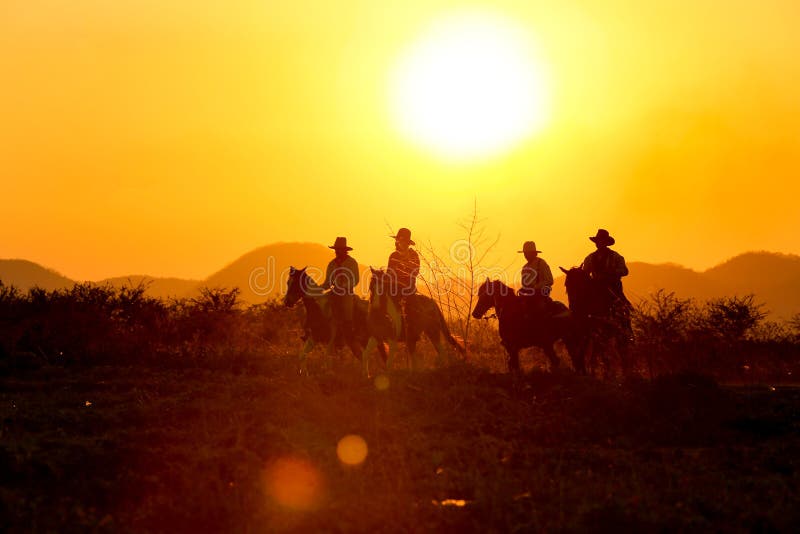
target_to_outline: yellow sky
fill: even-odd
[[[535,239],[552,265],[578,263],[592,248],[586,237],[602,225],[618,238],[617,249],[630,260],[673,261],[700,269],[753,248],[800,254],[798,195],[800,190],[800,35],[796,30],[800,6],[795,0],[731,1],[706,0],[646,2],[622,0],[457,2],[440,0],[369,1],[119,0],[4,0],[0,5],[0,172],[4,203],[0,220],[0,258],[29,258],[81,280],[135,273],[202,278],[250,249],[276,241],[332,242],[335,235],[348,235],[358,261],[383,265],[392,247],[386,227],[410,226],[416,238],[446,249],[461,233],[457,225],[476,199],[488,233],[502,235],[496,255],[502,264],[519,260],[514,253],[525,239]],[[392,125],[387,99],[389,74],[404,51],[434,19],[466,7],[489,10],[519,22],[537,41],[552,84],[551,124],[507,154],[478,163],[447,163],[403,138]]]

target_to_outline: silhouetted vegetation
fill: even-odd
[[[470,361],[435,369],[430,352],[424,372],[393,371],[381,387],[362,376],[360,364],[346,354],[331,367],[322,365],[323,350],[312,357],[309,376],[297,376],[303,307],[288,309],[273,302],[245,307],[235,290],[205,288],[197,298],[164,301],[147,297],[142,286],[121,288],[77,285],[68,290],[22,292],[0,283],[0,531],[573,531],[732,530],[797,531],[800,437],[796,416],[800,401],[796,388],[783,388],[774,380],[791,381],[797,368],[800,316],[784,324],[768,322],[754,297],[733,297],[699,304],[662,291],[641,304],[634,315],[636,375],[617,381],[530,369],[547,364],[534,350],[523,359],[525,374],[505,374],[505,362],[493,321],[474,323]],[[286,509],[271,493],[267,468],[280,458],[301,458],[323,481],[315,506],[304,510]],[[346,467],[336,460],[336,442],[347,434],[359,434],[370,447],[365,464]],[[743,383],[745,387],[720,386],[718,379]]]
[[[302,309],[287,309],[275,301],[246,306],[238,297],[238,289],[202,288],[198,297],[164,300],[148,296],[144,285],[116,287],[77,283],[70,289],[44,290],[36,287],[24,293],[0,282],[0,373],[9,373],[15,368],[35,368],[45,365],[123,365],[198,366],[259,365],[260,360],[276,350],[284,354],[298,350],[302,331]],[[701,303],[661,290],[637,304],[632,317],[634,340],[632,351],[634,373],[648,378],[682,372],[707,374],[723,381],[764,382],[793,382],[800,371],[800,313],[785,323],[770,322],[753,295],[715,299]],[[495,370],[504,370],[504,357],[495,324],[483,321],[470,330],[471,362]],[[546,366],[545,358],[534,357],[537,365]]]
[[[146,296],[144,285],[116,287],[77,283],[70,289],[45,290],[34,288],[25,293],[0,283],[0,346],[4,355],[0,365],[0,372],[46,365],[114,365],[205,366],[222,365],[229,366],[231,362],[259,355],[277,344],[284,346],[297,337],[298,324],[295,311],[287,310],[276,302],[245,306],[238,300],[238,289],[203,288],[197,298],[164,300]]]
[[[674,294],[661,290],[638,304],[632,317],[635,337],[634,349],[640,369],[651,377],[679,372],[704,373],[726,381],[765,382],[794,382],[800,367],[800,347],[796,324],[792,321],[784,324],[765,320],[766,314],[753,295],[712,299],[704,303],[678,298]]]

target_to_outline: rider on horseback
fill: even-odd
[[[550,295],[551,289],[554,281],[551,270],[546,261],[537,255],[542,252],[537,249],[534,241],[527,241],[519,252],[524,254],[527,263],[522,267],[521,276],[522,287],[518,292],[518,296],[525,297],[526,311],[535,319],[540,319],[545,316],[552,302]]]
[[[607,288],[614,297],[629,305],[630,303],[623,293],[621,278],[628,275],[629,271],[622,256],[608,247],[615,244],[615,239],[609,235],[608,231],[604,229],[598,229],[596,235],[588,238],[595,243],[597,249],[586,257],[582,267],[593,279]]]
[[[411,231],[407,228],[400,228],[395,236],[390,236],[395,239],[395,251],[390,254],[387,266],[387,273],[390,277],[391,296],[398,302],[402,316],[404,333],[407,328],[408,303],[416,292],[416,281],[420,268],[420,259],[418,253],[410,247],[416,243],[411,239]]]
[[[358,262],[347,253],[353,249],[348,246],[346,237],[337,237],[334,244],[328,247],[335,251],[335,258],[329,262],[326,271],[326,276],[321,288],[330,290],[332,310],[334,318],[338,322],[347,343],[355,356],[360,357],[361,350],[355,340],[353,325],[353,313],[355,301],[354,288],[359,280],[359,273]]]
[[[388,261],[387,272],[392,278],[394,289],[393,296],[405,297],[416,293],[416,277],[418,276],[420,268],[420,259],[417,252],[409,246],[416,244],[411,238],[411,233],[409,229],[401,227],[395,236],[389,236],[395,239],[395,251],[391,253]]]

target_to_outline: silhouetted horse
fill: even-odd
[[[560,267],[566,276],[565,284],[570,308],[581,333],[581,350],[591,372],[595,373],[598,357],[604,368],[606,376],[612,376],[610,355],[617,354],[623,374],[629,373],[629,346],[632,334],[630,322],[630,305],[627,300],[615,294],[608,286],[593,279],[581,267],[574,267],[568,270]]]
[[[393,281],[391,276],[384,271],[370,268],[372,275],[369,287],[370,292],[368,317],[369,339],[362,355],[362,360],[365,374],[369,374],[368,363],[368,355],[376,346],[381,347],[385,341],[389,346],[387,368],[391,368],[398,341],[405,341],[410,356],[412,369],[418,368],[419,364],[416,359],[416,345],[423,332],[436,349],[440,364],[445,354],[445,349],[441,341],[442,337],[464,357],[466,349],[450,332],[441,310],[431,298],[418,294],[405,296],[406,302],[405,306],[406,318],[402,317],[400,301],[392,295]]]
[[[320,286],[306,273],[306,268],[300,269],[290,268],[290,273],[287,282],[287,291],[283,301],[285,306],[292,307],[298,300],[302,300],[306,310],[305,333],[305,343],[299,352],[300,372],[307,372],[307,355],[317,343],[327,344],[327,354],[329,355],[346,344],[343,333],[337,329],[337,323],[333,317],[330,294],[324,292]],[[360,348],[364,346],[368,338],[367,327],[367,302],[355,296],[353,324],[355,339]],[[385,362],[386,358],[385,347],[379,346],[379,350]],[[362,354],[353,352],[356,358],[360,358]]]
[[[582,375],[585,371],[582,356],[577,346],[576,332],[568,308],[562,303],[555,300],[551,312],[544,317],[534,321],[526,312],[527,307],[523,297],[516,295],[513,289],[498,280],[487,279],[478,289],[478,300],[472,313],[473,318],[482,318],[489,309],[494,308],[498,319],[501,342],[508,354],[507,364],[510,372],[520,371],[519,353],[522,348],[537,347],[543,349],[550,362],[552,370],[559,367],[559,360],[553,345],[560,340],[566,345],[575,370]]]

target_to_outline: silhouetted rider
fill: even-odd
[[[338,322],[343,332],[345,340],[355,356],[360,357],[360,349],[355,342],[353,322],[353,313],[355,302],[354,287],[359,281],[359,271],[357,261],[347,253],[353,249],[348,246],[346,237],[336,237],[334,245],[328,247],[335,251],[335,258],[329,262],[326,271],[326,276],[321,288],[330,290],[333,319]]]
[[[592,279],[596,280],[611,291],[614,295],[624,302],[630,304],[623,291],[621,278],[629,274],[624,258],[616,252],[607,247],[615,245],[615,239],[609,235],[608,231],[604,229],[598,229],[596,235],[588,238],[595,243],[597,249],[585,258],[582,268],[589,273]]]
[[[395,236],[390,236],[395,239],[395,251],[390,254],[387,267],[387,272],[390,278],[391,296],[398,302],[400,309],[404,334],[407,334],[409,310],[413,309],[415,300],[413,297],[416,293],[416,281],[420,268],[420,261],[418,253],[410,247],[416,243],[411,239],[411,231],[407,228],[400,228]]]
[[[523,249],[517,252],[523,253],[527,261],[521,271],[521,280],[522,286],[518,293],[520,297],[525,297],[526,309],[537,318],[541,318],[546,312],[551,302],[550,294],[554,280],[549,266],[545,260],[537,255],[543,251],[537,250],[535,242],[529,240],[523,244]]]
[[[391,278],[392,282],[392,295],[403,301],[405,297],[416,293],[416,277],[418,276],[420,268],[420,259],[418,253],[413,249],[409,247],[416,244],[411,238],[411,233],[409,229],[401,227],[395,236],[389,236],[395,239],[395,251],[391,253],[388,261],[387,272]]]

